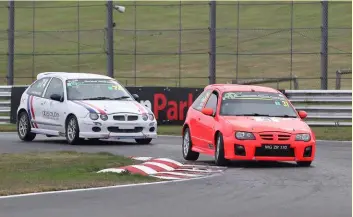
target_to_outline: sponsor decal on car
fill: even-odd
[[[279,122],[279,118],[271,117],[253,117],[255,121],[258,121],[263,122],[261,121],[270,122]]]
[[[47,119],[58,120],[60,116],[59,113],[50,111],[44,111],[46,110],[42,111],[42,113],[43,117]]]

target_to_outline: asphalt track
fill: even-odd
[[[258,217],[296,217],[300,216],[309,217],[345,217],[352,216],[352,195],[351,180],[352,144],[340,142],[319,142],[316,159],[311,168],[300,168],[288,163],[232,163],[223,175],[210,178],[171,183],[143,186],[139,186],[102,190],[63,193],[0,199],[0,217],[60,217],[64,216],[81,217],[113,216],[122,217]],[[162,137],[149,145],[138,145],[134,144],[105,142],[100,144],[91,144],[76,146],[70,146],[61,140],[43,137],[39,137],[32,143],[19,142],[15,133],[0,134],[0,153],[17,152],[71,150],[91,152],[105,151],[130,156],[168,157],[177,160],[182,160],[181,155],[180,138],[170,137]],[[201,160],[206,164],[212,164],[211,158],[205,157]]]

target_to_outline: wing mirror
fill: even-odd
[[[63,102],[63,97],[61,95],[57,94],[53,94],[50,96],[50,100],[51,99],[55,101]]]
[[[137,101],[139,100],[139,96],[136,94],[132,94],[133,98]]]
[[[301,110],[302,111],[298,111],[298,114],[301,119],[305,119],[307,117],[307,113],[306,112]]]
[[[213,115],[213,109],[211,108],[203,108],[202,111],[202,113],[206,115],[211,116]]]

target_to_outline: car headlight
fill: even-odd
[[[104,114],[103,114],[99,116],[101,117],[100,118],[104,121],[106,121],[108,118],[108,116]]]
[[[99,117],[97,113],[90,113],[89,117],[93,120],[97,120]]]
[[[310,140],[311,139],[310,134],[297,134],[295,140],[298,141],[305,141],[306,142]]]
[[[142,117],[143,120],[146,121],[148,120],[148,115],[147,114],[143,114]]]
[[[152,120],[150,121],[154,120],[154,115],[152,114],[148,114],[149,120]]]
[[[255,137],[253,133],[249,132],[237,132],[236,131],[235,136],[238,140],[255,140]]]

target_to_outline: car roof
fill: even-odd
[[[86,78],[95,79],[112,79],[111,77],[103,75],[91,73],[87,73],[69,72],[42,72],[37,75],[37,80],[46,77],[51,77],[53,76],[58,77],[64,80],[71,79],[82,79]]]
[[[212,84],[210,85],[209,85],[204,88],[205,90],[210,89],[215,89],[215,88],[221,91],[222,92],[237,91],[241,91],[248,92],[246,91],[253,92],[264,92],[277,93],[281,93],[280,91],[273,88],[261,86],[254,85],[250,85],[232,84]]]

